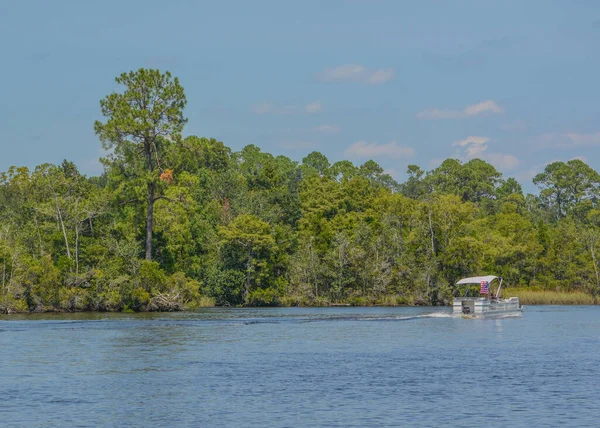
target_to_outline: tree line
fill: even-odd
[[[449,158],[430,172],[410,164],[406,182],[398,183],[372,160],[358,166],[347,160],[331,163],[321,152],[311,152],[300,162],[267,153],[251,144],[236,153],[216,139],[183,135],[186,99],[178,79],[157,70],[140,69],[117,77],[124,90],[110,94],[100,102],[103,118],[93,126],[108,155],[102,159],[104,174],[86,178],[71,161],[39,165],[33,170],[15,166],[0,175],[0,312],[103,310],[108,311],[176,310],[207,305],[245,305],[250,306],[352,304],[446,304],[451,300],[456,280],[467,275],[492,274],[502,275],[510,286],[569,291],[584,291],[596,297],[600,289],[600,174],[581,160],[551,163],[532,180],[540,193],[525,195],[515,178],[505,178],[490,164],[478,158],[465,162]]]

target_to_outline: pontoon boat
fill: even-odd
[[[502,284],[503,279],[496,276],[490,275],[477,277],[463,278],[456,283],[457,286],[465,286],[465,291],[463,297],[455,297],[453,303],[453,314],[473,318],[487,318],[508,316],[521,314],[523,308],[520,304],[518,297],[511,297],[508,299],[501,299]],[[492,291],[492,283],[497,284],[496,292]]]

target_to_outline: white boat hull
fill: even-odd
[[[453,304],[453,314],[469,318],[494,318],[520,315],[523,309],[517,297],[512,297],[506,300],[502,299],[497,300],[493,300],[483,297],[473,298],[464,297],[460,298],[455,298]]]

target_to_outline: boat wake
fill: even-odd
[[[400,321],[417,319],[440,318],[454,318],[453,314],[445,312],[436,312],[434,313],[430,313],[422,314],[411,316],[389,316],[379,317],[373,318],[376,320],[383,320]],[[364,319],[369,320],[368,317]]]
[[[259,319],[250,319],[242,320],[241,324],[246,325],[267,324],[300,323],[345,322],[391,322],[406,321],[424,319],[437,319],[460,318],[460,315],[456,315],[448,312],[434,312],[432,313],[425,313],[414,315],[369,315],[365,314],[347,315],[321,315],[302,317],[283,317]]]
[[[434,312],[436,313],[425,314],[421,315],[421,317],[426,318],[452,318],[455,316],[451,313],[445,312]]]
[[[434,313],[430,313],[407,316],[391,315],[357,315],[335,316],[321,316],[302,320],[301,322],[314,322],[337,321],[370,321],[368,322],[379,321],[383,322],[387,321],[391,322],[398,321],[405,321],[421,319],[436,318],[454,318],[453,314],[445,312],[438,312]]]

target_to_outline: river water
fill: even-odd
[[[495,320],[471,320],[451,317],[449,308],[326,308],[208,309],[196,312],[159,314],[66,314],[0,317],[0,427],[128,426],[285,427],[472,426],[600,426],[600,307],[527,306],[522,316]]]

